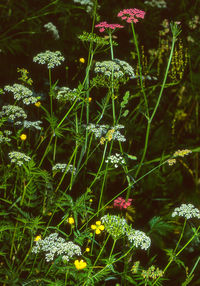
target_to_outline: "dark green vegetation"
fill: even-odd
[[[199,285],[199,215],[197,209],[200,207],[199,170],[199,87],[200,71],[199,38],[200,20],[198,15],[200,1],[175,0],[165,5],[165,1],[134,1],[58,0],[27,1],[1,0],[0,5],[0,64],[0,246],[0,285],[183,285]],[[116,15],[121,11],[130,8],[136,8],[146,12],[144,18],[139,17],[137,23],[128,23]],[[105,21],[125,26],[118,29],[107,29],[101,33],[95,25]],[[173,210],[183,204],[193,204],[196,209],[183,205],[183,213],[172,216]]]

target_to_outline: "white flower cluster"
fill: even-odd
[[[153,7],[162,8],[167,8],[167,5],[165,0],[148,0],[150,1],[146,1],[143,3]]]
[[[40,97],[35,97],[33,96],[33,92],[29,89],[21,84],[15,84],[12,86],[8,85],[4,87],[4,90],[8,92],[12,92],[14,96],[14,99],[18,101],[21,100],[22,100],[25,105],[33,104],[37,102]]]
[[[119,130],[119,129],[123,129],[124,127],[124,126],[120,124],[118,125],[114,126],[116,127],[111,127],[111,130],[114,129],[114,133],[112,135],[112,139],[115,140],[122,142],[125,142],[126,140],[126,138],[121,133]]]
[[[179,216],[187,218],[185,219],[195,218],[195,217],[199,219],[200,219],[200,211],[191,204],[183,204],[179,207],[175,208],[172,214],[172,217]]]
[[[76,3],[77,3],[81,5],[86,6],[86,11],[89,13],[92,11],[94,4],[92,0],[73,0],[75,4]]]
[[[77,90],[75,89],[71,90],[70,88],[66,87],[63,87],[59,88],[59,89],[56,95],[56,99],[59,101],[68,101],[66,100],[74,101],[77,97]]]
[[[125,160],[123,158],[120,154],[116,153],[115,155],[108,156],[108,158],[104,161],[107,163],[115,164],[113,165],[115,166],[113,167],[118,168],[119,163],[120,165],[124,165],[125,164]]]
[[[127,62],[117,59],[112,60],[114,61],[110,61],[96,62],[95,69],[94,68],[95,73],[99,73],[104,75],[110,78],[112,75],[112,71],[113,73],[114,78],[121,78],[125,76],[127,76],[130,78],[135,78],[135,74],[133,69]]]
[[[151,240],[144,232],[137,230],[132,229],[132,227],[128,225],[125,219],[118,216],[112,215],[106,214],[108,215],[104,215],[101,219],[101,221],[104,225],[105,229],[112,237],[112,238],[116,240],[121,238],[125,235],[131,244],[132,242],[135,247],[139,247],[146,250],[150,247],[151,243]]]
[[[34,128],[38,130],[40,130],[43,128],[39,125],[42,124],[42,121],[38,120],[40,121],[32,121],[34,122],[30,121],[25,120],[23,123],[24,124],[24,128],[30,129],[28,128]]]
[[[133,243],[135,247],[139,247],[146,250],[150,247],[151,243],[151,239],[143,232],[138,230],[135,230],[131,228],[129,228],[126,233],[127,237],[129,241],[129,242]]]
[[[104,226],[106,231],[112,236],[112,238],[116,240],[117,239],[121,238],[121,237],[126,235],[126,231],[128,227],[128,225],[125,219],[118,216],[112,215],[106,214],[108,215],[104,215],[101,219],[101,223],[102,222]]]
[[[48,22],[48,23],[44,25],[44,27],[47,31],[48,32],[52,33],[53,36],[55,40],[58,40],[60,38],[59,33],[56,26],[51,22]]]
[[[12,132],[8,130],[3,130],[5,131],[0,131],[0,143],[10,142],[12,140],[7,136],[9,136],[13,133]]]
[[[25,119],[27,118],[27,116],[23,109],[21,107],[13,105],[6,105],[2,107],[2,111],[0,113],[0,117],[7,116],[9,120],[14,121],[16,119],[22,118]]]
[[[109,127],[109,125],[102,125],[90,123],[86,128],[87,130],[93,132],[95,136],[95,138],[100,138],[105,135],[110,138],[109,142],[111,139],[116,140],[121,142],[125,142],[126,140],[126,138],[120,133],[119,129],[123,129],[124,127],[123,125],[119,124],[113,127]]]
[[[197,27],[200,23],[199,19],[199,15],[196,15],[192,18],[191,19],[188,24],[190,29],[194,29],[193,30],[197,28]]]
[[[8,154],[8,155],[11,160],[11,163],[16,163],[16,165],[21,166],[26,162],[30,161],[31,159],[31,158],[23,153],[17,151],[13,151]]]
[[[57,171],[57,172],[59,171],[63,173],[66,171],[67,174],[68,170],[70,172],[74,174],[75,174],[76,170],[75,166],[74,168],[73,165],[68,165],[68,168],[67,165],[68,164],[64,164],[58,163],[52,167],[52,171]],[[65,169],[67,168],[67,170]]]
[[[94,132],[95,138],[99,138],[103,136],[105,133],[106,135],[108,128],[109,130],[109,125],[102,125],[90,123],[86,128],[86,130],[91,131],[93,134]]]
[[[52,69],[56,66],[62,65],[60,64],[65,60],[63,56],[62,56],[60,51],[52,52],[48,50],[46,52],[40,53],[33,58],[33,62],[38,62],[40,64],[47,64],[48,69]]]
[[[57,233],[52,233],[54,234],[51,234],[43,240],[41,239],[37,241],[36,240],[36,245],[32,248],[32,252],[36,254],[40,252],[41,251],[45,252],[45,258],[47,262],[52,261],[56,255],[58,256],[62,255],[63,260],[67,261],[75,255],[81,255],[81,248],[77,245],[75,244],[71,241],[66,242],[63,238],[59,237]]]

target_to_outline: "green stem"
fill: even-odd
[[[144,88],[144,86],[142,76],[142,69],[140,55],[138,44],[137,38],[136,36],[133,22],[131,22],[131,24],[133,35],[135,45],[137,54],[139,70],[140,78],[140,84],[144,98],[146,110],[147,118],[149,118],[149,112],[148,103],[146,95]]]
[[[112,67],[111,82],[111,93],[112,103],[113,119],[113,125],[115,126],[116,119],[115,110],[114,94],[114,86],[113,82],[114,78],[114,74],[113,65]],[[112,33],[110,30],[109,32],[110,47],[111,53],[111,59],[113,62],[114,58],[113,48],[112,37]]]
[[[53,138],[54,136],[55,135],[51,135],[51,137],[47,146],[44,153],[42,158],[38,166],[39,167],[42,165],[43,161],[44,160],[46,156],[49,151],[50,146]]]
[[[52,97],[52,92],[51,88],[52,90],[51,76],[51,70],[49,67],[49,89],[50,103],[50,113],[52,117],[53,112],[53,108]]]
[[[111,258],[115,245],[117,240],[115,239],[114,239],[111,251],[110,252],[109,258]]]
[[[99,212],[97,212],[90,217],[87,221],[87,223],[83,224],[79,230],[83,229],[97,214],[105,208],[118,197],[124,193],[130,186],[129,186],[125,188],[115,196],[102,207],[99,211]],[[138,183],[140,181],[145,177],[147,176],[159,168],[163,165],[167,163],[167,160],[163,162],[146,173],[136,180],[134,180],[134,181],[131,185],[131,187]]]
[[[102,166],[104,162],[106,152],[107,146],[108,143],[106,141],[104,148],[104,150],[101,162],[99,168],[95,177],[91,184],[90,183],[89,189],[91,189],[91,188],[94,184],[98,178],[98,176],[101,170]]]
[[[78,99],[77,97],[76,100],[75,100],[70,108],[64,116],[60,122],[57,126],[56,128],[59,128],[63,122],[67,117],[73,108],[75,106]]]
[[[184,223],[180,237],[176,246],[174,250],[174,254],[175,253],[180,243],[183,236],[183,235],[185,228],[187,220],[185,217]]]
[[[87,280],[86,281],[83,285],[83,286],[87,284],[88,280],[89,278],[90,280],[90,274],[92,273],[93,269],[95,266],[105,247],[110,236],[110,234],[109,234],[106,239],[103,246],[102,246],[100,251],[95,261],[88,274]]]
[[[169,57],[167,66],[164,77],[160,92],[155,106],[151,116],[148,119],[147,129],[145,139],[145,144],[143,153],[138,167],[135,174],[135,178],[137,178],[138,175],[144,160],[146,155],[148,145],[150,130],[151,124],[157,110],[162,96],[165,85],[167,78],[168,73],[174,50],[175,43],[176,39],[173,35],[172,44],[170,55]]]
[[[188,246],[195,237],[197,234],[198,236],[198,231],[200,228],[200,226],[199,226],[192,237],[189,239],[187,243],[183,246],[179,252],[176,252],[178,253],[174,255],[175,258]],[[163,271],[164,274],[174,260],[172,257],[170,260]],[[156,283],[160,278],[159,276],[154,282],[152,285],[156,284]]]
[[[98,207],[98,211],[99,213],[99,211],[101,207],[102,200],[104,187],[107,176],[108,170],[108,164],[107,162],[106,167],[104,174],[103,181],[101,188],[101,189],[99,200]],[[108,156],[110,156],[112,149],[113,145],[113,141],[112,140],[110,147],[109,153]],[[98,216],[98,212],[97,214]]]
[[[92,277],[94,278],[97,274],[98,275],[102,272],[108,267],[109,267],[114,263],[115,263],[120,260],[121,260],[125,257],[131,252],[134,247],[133,245],[125,254],[117,259],[113,262],[108,264],[101,270],[96,274]]]
[[[66,174],[68,170],[68,168],[73,158],[77,151],[78,147],[79,146],[76,146],[71,156],[69,161],[63,174],[56,188],[55,193],[57,192],[60,186],[63,181]]]

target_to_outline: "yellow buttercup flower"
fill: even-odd
[[[41,106],[41,102],[39,101],[35,103],[36,108],[37,107],[40,107]]]
[[[81,270],[85,268],[87,265],[87,264],[84,260],[80,260],[79,262],[79,260],[75,260],[74,264],[77,270]]]
[[[91,225],[91,229],[95,230],[96,235],[97,234],[100,234],[102,230],[103,232],[104,228],[104,225],[101,224],[101,221],[96,221],[96,225]]]
[[[75,222],[73,217],[69,217],[68,220],[69,225],[70,224],[74,224],[74,222]]]
[[[90,252],[90,248],[88,246],[85,250],[86,252]]]
[[[24,141],[27,139],[27,135],[25,134],[21,134],[20,138],[23,142]]]
[[[79,58],[79,62],[84,63],[85,63],[85,59],[83,58]]]
[[[36,242],[40,240],[41,240],[41,235],[39,235],[35,237],[34,241]]]

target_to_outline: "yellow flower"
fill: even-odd
[[[85,59],[83,58],[79,58],[79,62],[81,63],[85,63]]]
[[[92,100],[92,98],[90,96],[88,99],[89,104]],[[87,102],[87,98],[86,97],[85,102]]]
[[[40,107],[41,106],[41,102],[39,101],[35,103],[36,108],[37,107]]]
[[[84,261],[82,260],[78,261],[80,260],[75,260],[74,264],[77,270],[81,270],[85,268],[87,265],[88,264]]]
[[[23,142],[24,141],[27,139],[27,135],[25,134],[21,134],[20,138]]]
[[[74,218],[73,217],[69,217],[68,220],[69,225],[70,224],[74,224]]]
[[[101,137],[100,140],[100,144],[103,145],[106,140],[104,137]]]
[[[90,252],[90,248],[88,246],[85,250],[86,252]]]
[[[102,230],[103,232],[104,228],[104,225],[101,224],[101,221],[96,221],[96,225],[91,225],[91,229],[95,230],[96,235],[97,234],[100,234]]]
[[[113,137],[113,133],[116,131],[114,129],[110,129],[110,131],[109,129],[106,135],[107,140],[108,138],[108,141],[111,141]]]
[[[41,240],[41,235],[39,235],[35,237],[34,241],[36,242],[40,240]]]
[[[93,199],[90,199],[89,202],[92,203],[93,201]]]

